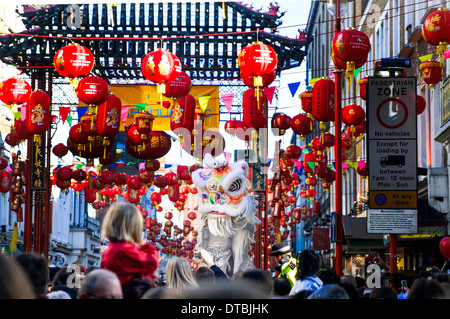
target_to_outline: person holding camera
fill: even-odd
[[[157,269],[159,264],[159,254],[157,250],[153,245],[142,238],[143,223],[143,219],[142,215],[137,207],[129,203],[123,202],[112,204],[106,213],[101,228],[101,235],[109,241],[108,248],[102,254],[100,268],[109,270],[117,274],[123,287],[129,282],[135,278],[146,277],[154,278],[154,273]]]

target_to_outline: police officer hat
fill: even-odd
[[[289,243],[287,242],[282,242],[280,243],[276,243],[273,245],[272,246],[272,250],[270,254],[270,256],[274,256],[283,255],[289,253],[293,251],[293,248],[291,248]]]

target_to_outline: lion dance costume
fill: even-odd
[[[252,184],[248,178],[249,170],[248,163],[244,162],[227,163],[226,161],[214,160],[208,152],[204,158],[204,168],[198,169],[192,173],[192,180],[198,190],[198,212],[201,218],[199,228],[198,247],[206,249],[214,258],[216,265],[222,269],[229,276],[240,271],[255,267],[252,262],[248,253],[251,248],[250,244],[254,241],[253,237],[256,230],[256,224],[260,222],[256,216],[257,208],[257,202],[250,193]]]

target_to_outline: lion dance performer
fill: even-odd
[[[252,262],[248,253],[251,248],[250,244],[254,241],[253,237],[256,230],[256,224],[260,222],[256,216],[257,208],[257,202],[250,193],[251,189],[251,184],[248,178],[249,170],[248,163],[244,162],[227,163],[226,161],[214,160],[208,152],[204,157],[204,168],[198,169],[192,172],[192,180],[198,190],[198,212],[202,218],[199,226],[198,249],[203,248],[210,252],[214,258],[216,265],[222,269],[229,276],[240,271],[255,267]]]

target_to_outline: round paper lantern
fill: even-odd
[[[360,162],[362,163],[358,163],[357,172],[360,176],[368,176],[368,171],[367,164],[364,162]]]
[[[5,169],[8,165],[8,160],[6,158],[2,157],[0,157],[0,170],[1,170]]]
[[[26,126],[29,131],[34,134],[40,134],[48,130],[50,123],[50,116],[51,118],[50,109],[50,98],[48,94],[42,91],[38,90],[31,93],[29,101],[26,110]]]
[[[75,44],[70,44],[67,46],[63,47],[57,51],[54,57],[54,65],[55,69],[61,76],[71,78],[75,78],[79,77],[86,76],[90,73],[94,65],[94,56],[92,52],[86,47]]]
[[[277,130],[272,130],[274,133],[274,135],[284,135],[287,129],[288,130],[290,127],[291,117],[283,113],[279,114],[273,119],[272,127],[276,129],[278,129],[279,134],[276,134]]]
[[[143,186],[143,183],[140,181],[138,176],[134,175],[135,176],[130,176],[130,177],[127,183],[128,187],[132,189],[137,190]]]
[[[262,76],[272,73],[276,69],[278,61],[277,56],[275,50],[271,47],[261,42],[255,42],[250,45],[245,46],[240,53],[238,57],[238,65],[241,71],[245,74],[254,76],[254,80],[253,87],[262,87],[263,83]]]
[[[140,181],[144,184],[151,184],[154,178],[154,173],[145,168],[144,168],[140,170],[139,169],[138,175],[137,175]]]
[[[142,134],[138,131],[137,126],[135,123],[127,128],[126,135],[126,140],[133,145],[138,146],[146,145],[149,141],[149,136],[147,135]],[[142,151],[144,148],[146,147],[142,147]]]
[[[103,184],[109,185],[113,183],[114,183],[114,173],[111,171],[106,169],[99,172],[98,177],[99,182]]]
[[[166,177],[162,175],[158,175],[160,176],[156,176],[154,180],[154,184],[156,187],[163,188],[167,186],[168,185],[168,181],[167,177]]]
[[[428,44],[432,45],[437,46],[436,52],[442,58],[449,42],[450,38],[450,11],[446,8],[439,8],[438,10],[431,13],[426,17],[423,23],[422,30],[422,34],[424,39]]]
[[[174,99],[178,99],[183,97],[187,95],[190,92],[192,85],[190,77],[183,71],[180,71],[179,75],[177,76],[175,80],[167,82],[166,85],[164,96],[170,98]]]
[[[320,121],[319,126],[320,129],[326,129],[326,124],[324,123],[330,120],[329,112],[331,108],[334,108],[335,99],[334,95],[335,87],[335,82],[328,78],[322,78],[317,81],[314,85],[313,89],[312,104],[312,111],[311,113],[315,120]]]
[[[426,101],[424,97],[420,95],[417,95],[416,103],[417,111],[417,115],[422,114],[426,107]]]
[[[182,70],[180,61],[178,57],[171,53],[163,49],[158,49],[149,53],[142,59],[141,70],[145,78],[150,81],[157,83],[157,93],[166,94],[166,88],[165,83],[167,82],[174,81],[179,75]]]
[[[322,145],[321,139],[320,137],[316,137],[312,139],[311,144],[311,148],[315,150],[319,150],[320,151],[325,149],[325,145],[323,143]]]
[[[80,80],[76,89],[76,93],[78,98],[83,102],[90,105],[97,105],[101,104],[105,102],[109,99],[110,93],[110,88],[109,84],[105,79],[95,76],[87,76]]]
[[[126,174],[120,172],[113,174],[114,183],[119,186],[124,185],[127,183],[128,179]]]
[[[261,128],[266,127],[267,120],[266,115],[267,99],[265,95],[262,91],[256,91],[252,88],[245,90],[243,97],[243,101],[242,105],[243,113],[243,122],[247,128],[253,128],[257,129]]]
[[[97,111],[97,134],[101,136],[109,137],[113,137],[117,135],[120,129],[120,121],[122,104],[120,98],[113,94],[110,94],[108,100],[98,106]]]
[[[450,236],[445,236],[447,237],[442,238],[440,242],[439,247],[441,253],[444,258],[449,259],[450,257]]]
[[[106,167],[114,163],[115,162],[115,158],[113,154],[109,152],[99,158],[99,160],[100,164]]]
[[[192,131],[194,128],[195,113],[196,105],[196,99],[192,95],[188,94],[187,95],[177,100],[177,103],[174,104],[171,115],[170,123],[170,127],[172,131],[176,134],[182,135],[181,133],[188,131]]]
[[[58,143],[58,144],[54,146],[52,150],[53,154],[60,158],[61,158],[67,154],[68,153],[68,149],[66,145],[62,143]]]
[[[27,103],[31,94],[32,90],[31,86],[27,81],[20,79],[13,78],[9,78],[0,84],[0,100],[4,103],[8,105],[17,105]]]
[[[285,151],[285,154],[286,158],[296,159],[300,158],[300,157],[302,153],[302,149],[298,146],[293,144],[293,145],[288,146]]]
[[[26,125],[26,120],[18,119],[17,119],[11,127],[11,134],[19,140],[27,140],[31,138],[34,134],[28,130],[27,126]]]
[[[98,158],[111,151],[113,146],[113,139],[106,145],[104,145],[104,138],[100,136],[94,136],[92,140],[84,144],[80,144],[76,143],[69,137],[67,141],[67,145],[69,150],[73,155],[82,157],[91,160],[95,158]]]
[[[226,121],[224,128],[225,132],[226,132],[231,135],[235,135],[236,133],[237,124],[237,120],[235,118],[231,118],[233,119]]]
[[[79,182],[81,182],[85,181],[87,177],[87,173],[85,171],[81,169],[76,169],[78,170],[73,171],[72,176],[72,178]]]
[[[346,134],[342,134],[341,137],[341,146],[342,150],[347,151],[350,149],[352,141],[350,137]]]
[[[349,79],[353,77],[353,71],[357,68],[356,61],[366,60],[371,47],[370,41],[368,37],[364,32],[354,29],[347,29],[343,30],[335,35],[332,41],[332,50],[335,56],[336,57],[346,63],[346,75]]]
[[[153,119],[154,121],[155,117],[147,111],[145,111],[145,110],[135,114],[134,117],[136,125],[137,130],[140,134],[145,136],[150,134],[152,129],[153,123]]]
[[[421,63],[419,67],[422,71],[424,81],[428,84],[429,89],[434,89],[435,85],[439,83],[441,81],[442,75],[442,68],[440,63],[436,61],[426,61]]]
[[[307,114],[301,113],[292,118],[290,124],[291,127],[295,134],[300,135],[300,140],[305,140],[305,135],[306,135],[310,134],[313,130],[313,121]]]
[[[327,132],[323,134],[322,133],[321,139],[321,143],[327,148],[331,147],[335,145],[335,136],[331,133]]]
[[[150,135],[150,139],[146,146],[149,152],[149,154],[148,158],[152,159],[156,159],[160,158],[164,156],[168,153],[170,149],[172,144],[171,139],[169,135],[163,131],[152,131]]]
[[[303,110],[305,112],[310,114],[312,111],[312,96],[313,92],[311,90],[307,90],[299,95],[299,97],[301,101],[301,106]]]
[[[181,145],[184,150],[191,155],[197,158],[203,158],[203,154],[209,153],[213,156],[218,156],[224,152],[225,146],[225,140],[222,135],[218,132],[210,129],[204,131],[203,135],[198,132],[193,132],[190,138],[186,138],[181,141]]]
[[[365,118],[366,115],[364,110],[361,106],[353,104],[352,104],[345,106],[342,110],[342,121],[343,123],[348,125],[351,127],[351,131],[354,132],[354,127],[364,122]]]
[[[63,190],[67,189],[71,186],[71,182],[69,181],[65,181],[58,179],[56,179],[55,184],[58,187]]]
[[[160,166],[160,162],[158,160],[154,159],[147,159],[145,163],[145,168],[150,171],[153,172],[159,170]]]
[[[59,180],[64,181],[70,181],[72,178],[72,174],[73,172],[71,168],[66,166],[64,166],[57,169],[56,176]]]
[[[0,173],[0,192],[5,193],[9,192],[11,188],[11,180],[12,178],[11,173],[5,170],[2,170]]]

